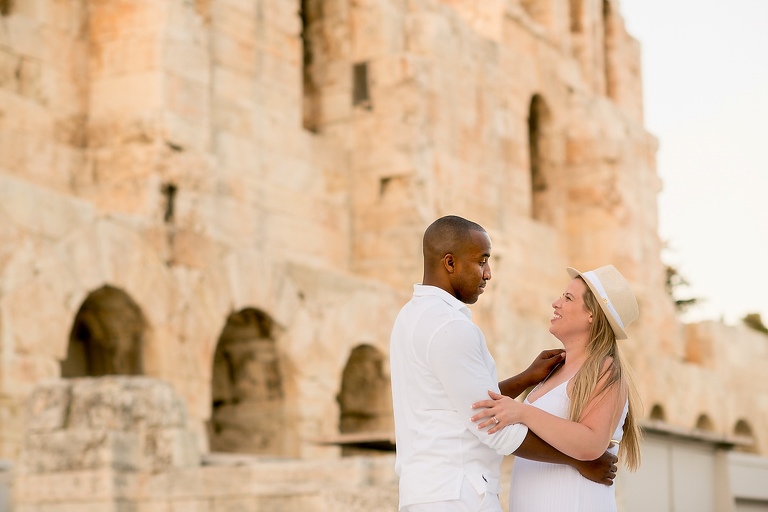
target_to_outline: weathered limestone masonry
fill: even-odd
[[[396,496],[390,457],[343,457],[339,446],[318,441],[387,441],[391,425],[387,369],[389,328],[420,274],[420,236],[434,217],[455,212],[486,226],[494,240],[493,282],[474,310],[503,375],[520,370],[539,350],[555,345],[546,330],[551,302],[567,283],[564,267],[591,268],[611,261],[631,280],[642,314],[623,346],[636,372],[648,420],[753,442],[750,450],[768,456],[768,383],[751,376],[768,362],[765,336],[718,324],[680,325],[665,290],[656,215],[656,140],[643,128],[639,45],[626,31],[615,0],[0,0],[0,458],[13,462],[18,511],[121,510],[391,510]],[[120,422],[88,424],[95,416],[75,404],[90,392],[96,403],[130,403],[127,415],[106,407]],[[148,450],[150,416],[168,443],[166,456]],[[300,487],[295,502],[265,499],[264,486],[289,495]],[[220,450],[240,454],[233,459],[211,454]],[[20,451],[35,455],[21,464]]]
[[[75,379],[48,381],[37,387],[27,403],[29,421],[17,479],[17,512],[60,511],[219,511],[292,510],[353,512],[363,510],[379,512],[391,510],[394,493],[390,458],[358,458],[333,461],[257,461],[252,458],[208,458],[202,468],[200,454],[188,425],[184,403],[168,384],[144,377],[104,377],[103,380]]]

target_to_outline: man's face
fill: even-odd
[[[491,279],[491,272],[489,261],[491,250],[491,243],[489,235],[482,231],[470,230],[469,240],[454,255],[454,271],[450,278],[456,298],[467,304],[474,304],[483,292],[487,281]]]

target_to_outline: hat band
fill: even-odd
[[[583,276],[588,278],[600,295],[603,302],[611,313],[621,328],[624,329],[624,325],[621,319],[610,300],[602,284],[594,271],[582,272],[582,276]]]

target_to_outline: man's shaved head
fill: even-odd
[[[425,266],[430,266],[440,261],[446,253],[460,253],[466,243],[470,238],[470,231],[474,230],[482,232],[486,232],[484,228],[478,224],[458,216],[449,215],[440,218],[435,221],[426,229],[423,239],[423,251]]]
[[[424,233],[423,241],[424,263],[424,275],[422,284],[439,287],[466,304],[474,304],[483,292],[486,283],[491,277],[491,269],[488,261],[491,253],[491,240],[484,228],[478,224],[457,216],[445,216],[433,222]]]

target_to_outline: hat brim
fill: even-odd
[[[598,303],[606,318],[611,326],[617,340],[623,340],[628,338],[627,334],[614,317],[602,300],[600,300],[601,295],[589,279],[583,276],[582,272],[572,267],[567,267],[567,271],[571,278],[581,277],[596,298]]]

